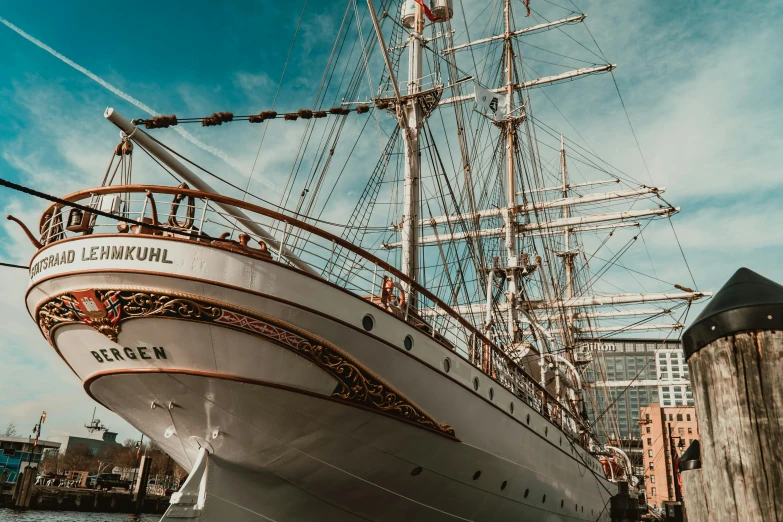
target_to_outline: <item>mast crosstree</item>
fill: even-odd
[[[543,167],[528,116],[530,100],[529,90],[614,70],[616,64],[596,64],[526,80],[526,66],[515,46],[518,38],[584,22],[586,15],[581,13],[516,29],[511,0],[503,0],[497,26],[502,32],[455,44],[449,16],[439,19],[425,13],[425,0],[402,1],[401,25],[407,34],[407,43],[386,49],[372,2],[368,1],[395,97],[374,99],[377,106],[395,114],[403,136],[402,219],[386,229],[399,240],[381,242],[380,248],[398,256],[403,274],[428,286],[440,276],[440,285],[454,302],[454,310],[469,318],[514,359],[524,362],[545,387],[551,375],[558,395],[564,382],[561,373],[577,372],[575,352],[582,339],[625,331],[681,329],[681,323],[655,323],[645,319],[635,325],[601,325],[599,321],[616,321],[629,317],[655,318],[674,309],[633,310],[634,304],[655,302],[690,303],[709,294],[698,292],[628,292],[601,294],[589,276],[588,258],[582,238],[584,234],[613,234],[624,229],[635,229],[634,241],[650,220],[669,218],[680,210],[661,198],[666,188],[632,184],[604,169],[612,178],[575,182],[570,180],[565,136],[559,135],[557,174]],[[437,140],[428,135],[424,149],[421,143],[429,116],[435,108],[454,111],[464,185],[455,189],[438,181],[430,190],[421,180],[447,178]],[[487,62],[498,57],[501,84],[482,86],[474,56],[473,77],[459,67],[458,58],[479,49]],[[448,64],[450,85],[423,88],[423,66],[428,63],[429,51],[436,65],[440,58]],[[407,91],[400,93],[389,53],[400,53],[408,49]],[[411,297],[407,309],[421,317],[436,317],[443,312],[422,306]],[[475,101],[478,109],[465,120],[460,104]],[[498,129],[497,140],[480,137],[479,128]],[[476,279],[466,282],[464,260],[471,260]],[[471,78],[476,86],[474,93],[460,93],[460,85]],[[481,346],[476,346],[471,359],[484,366]],[[613,183],[624,187],[597,193],[592,189]],[[657,208],[635,208],[636,204],[658,199]],[[576,151],[576,161],[593,166],[595,160],[583,161],[583,152]],[[579,391],[571,387],[566,397],[575,402]],[[424,37],[429,17],[434,36]],[[432,3],[442,12],[447,0]],[[437,258],[428,255],[429,246],[436,247]],[[440,98],[440,93],[450,88],[452,96]],[[443,192],[449,193],[454,201],[449,206]],[[613,307],[612,311],[596,311],[596,307]],[[444,49],[438,49],[438,39],[445,39]],[[492,55],[491,46],[496,44],[500,51]],[[524,124],[525,144],[519,132]],[[423,226],[433,231],[424,236]],[[430,275],[436,260],[436,275]],[[518,91],[527,92],[519,101]]]

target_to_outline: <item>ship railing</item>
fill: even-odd
[[[62,199],[80,205],[83,209],[54,204],[45,211],[39,224],[40,243],[45,246],[74,236],[117,234],[161,236],[200,243],[269,262],[277,263],[299,270],[307,267],[310,274],[317,273],[325,281],[357,296],[376,306],[380,313],[388,313],[411,324],[486,374],[571,436],[577,443],[587,438],[580,436],[588,430],[580,420],[469,321],[454,310],[429,290],[409,278],[388,263],[332,233],[296,217],[222,195],[174,187],[127,185],[102,187],[74,193]],[[274,247],[273,242],[248,231],[249,222],[264,227],[281,248]],[[382,302],[384,278],[391,278],[397,288],[394,297]],[[243,210],[247,217],[241,219],[220,209],[219,204],[230,205]],[[477,364],[476,350],[492,354]],[[437,311],[422,318],[416,310]],[[404,303],[399,302],[399,288],[406,292]]]

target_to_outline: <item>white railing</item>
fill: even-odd
[[[584,430],[581,421],[469,322],[427,289],[405,277],[400,271],[373,255],[332,234],[296,218],[239,200],[215,194],[171,187],[147,186],[111,186],[75,193],[63,199],[83,208],[53,205],[45,211],[39,225],[40,241],[44,246],[73,236],[103,234],[155,235],[183,238],[253,257],[263,261],[295,266],[286,258],[285,250],[292,251],[300,260],[319,273],[324,280],[340,287],[406,321],[474,365],[569,434],[576,441],[582,443]],[[250,220],[268,230],[282,247],[274,251],[261,237],[248,233],[241,220],[221,210],[216,203],[228,204],[244,210]],[[383,284],[385,278],[390,278],[407,293],[403,304],[384,297]],[[439,312],[422,317],[415,311],[427,309]]]

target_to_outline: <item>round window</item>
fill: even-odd
[[[446,373],[448,373],[450,370],[451,363],[449,358],[445,358],[443,362],[443,368]]]
[[[369,314],[368,314],[363,317],[362,322],[363,327],[366,331],[370,331],[373,329],[374,325],[374,318]]]
[[[476,391],[479,389],[479,381],[478,377],[474,377],[473,382],[473,386]]]
[[[490,400],[494,400],[494,390],[495,389],[491,388],[489,390],[489,396]]]
[[[509,406],[510,412],[512,415],[514,412],[514,404],[512,401]]]
[[[404,340],[404,346],[407,351],[411,351],[412,348],[414,343],[413,344],[413,339],[410,335],[406,335],[405,339]]]

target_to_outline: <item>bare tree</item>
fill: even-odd
[[[3,435],[3,436],[8,437],[17,437],[18,435],[17,427],[15,423],[10,421]]]
[[[84,471],[93,472],[97,471],[98,465],[98,461],[92,453],[87,445],[83,444],[76,444],[68,449],[67,453],[64,455],[63,466],[66,471]]]

